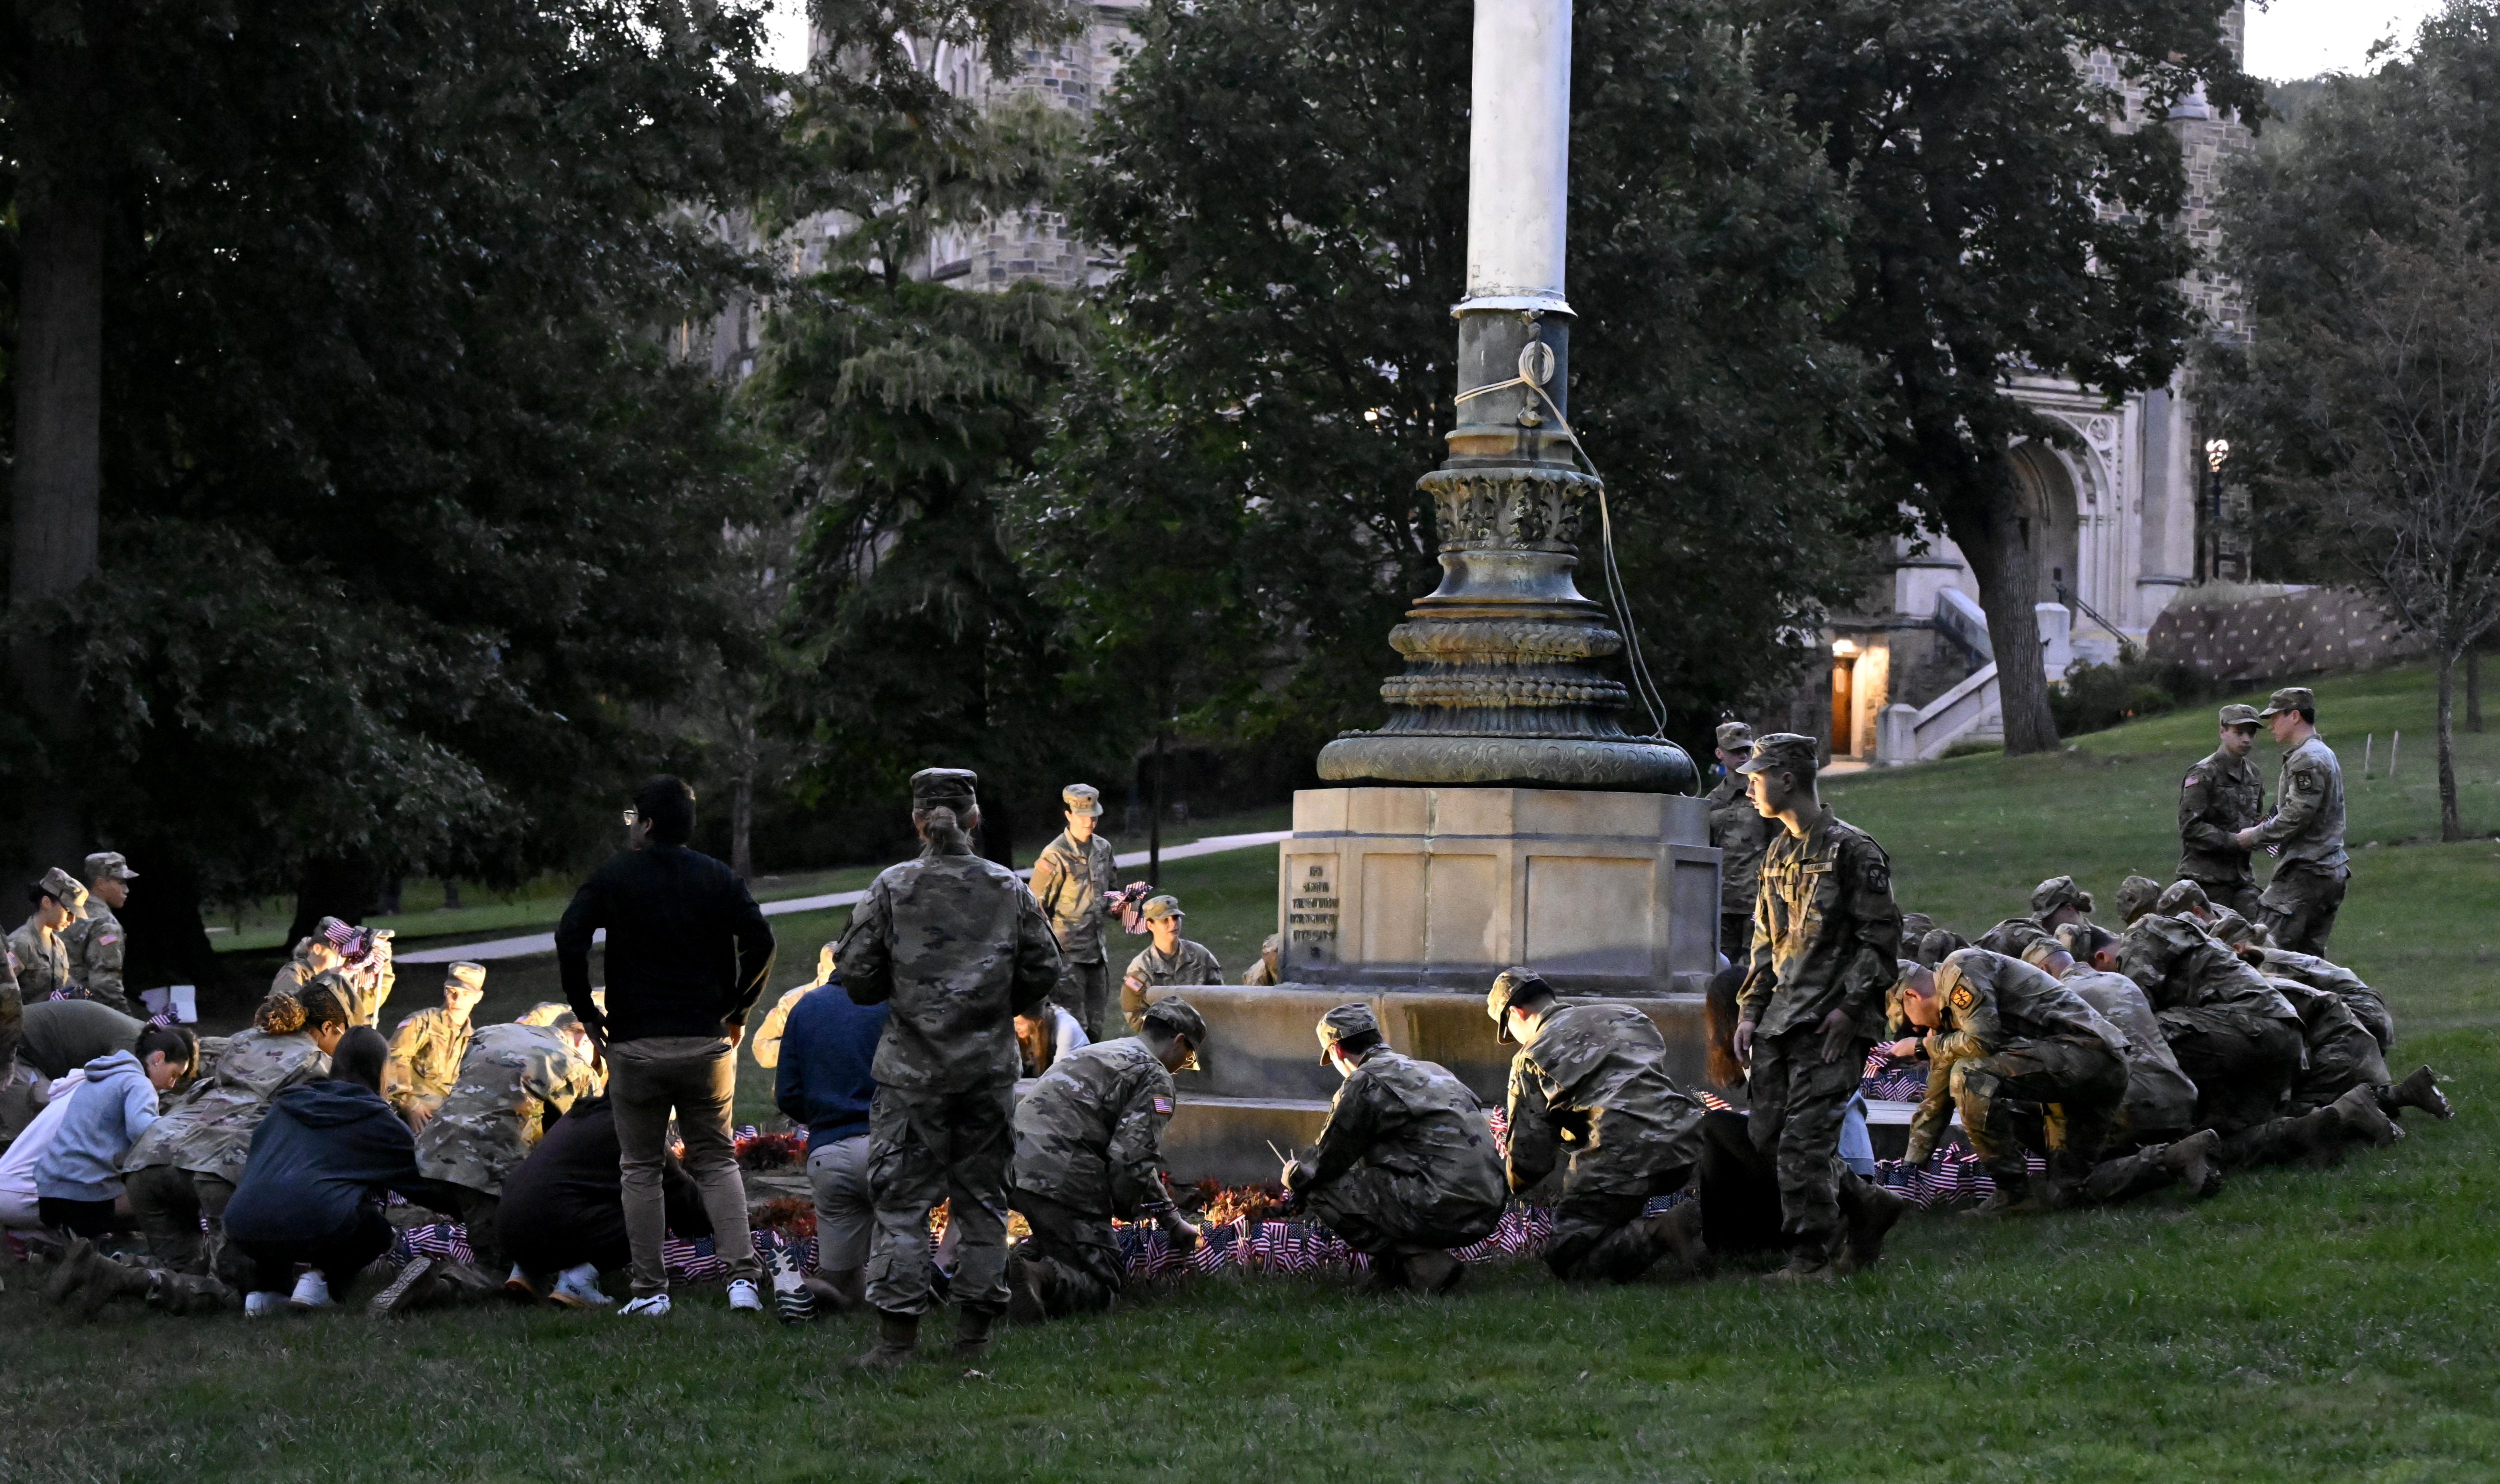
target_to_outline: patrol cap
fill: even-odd
[[[971,770],[932,766],[915,772],[910,779],[912,801],[916,808],[950,807],[960,810],[970,807],[976,801],[977,775]]]
[[[30,894],[49,895],[73,912],[84,909],[88,895],[86,888],[75,880],[63,869],[56,867],[48,870],[40,881],[30,887]]]
[[[2221,726],[2256,726],[2261,721],[2257,710],[2244,703],[2230,703],[2220,708],[2219,722]]]
[[[2064,954],[2071,958],[2073,954],[2058,938],[2043,937],[2027,945],[2021,955],[2023,962],[2037,968],[2047,969],[2048,959],[2054,954]]]
[[[2316,700],[2312,689],[2301,687],[2286,687],[2275,691],[2270,697],[2266,708],[2257,714],[2260,721],[2282,713],[2306,709],[2315,714]]]
[[[444,984],[446,988],[457,986],[480,993],[487,974],[485,966],[477,962],[462,961],[449,965]]]
[[[2175,917],[2191,912],[2201,916],[2211,911],[2211,902],[2203,887],[2193,881],[2180,880],[2163,888],[2152,910],[2162,915]]]
[[[1060,792],[1066,812],[1077,816],[1096,817],[1102,814],[1098,789],[1090,785],[1080,783],[1065,786]]]
[[[2030,906],[2034,916],[2042,916],[2068,906],[2088,915],[2093,910],[2093,900],[2090,894],[2077,884],[2072,877],[2063,875],[2041,882],[2031,894]]]
[[[515,1023],[562,1029],[577,1023],[578,1018],[568,1003],[558,1001],[539,1003],[515,1018]]]
[[[1715,734],[1716,746],[1722,751],[1738,752],[1750,750],[1755,745],[1755,737],[1750,725],[1741,721],[1731,721],[1719,724]]]
[[[1140,1016],[1141,1026],[1157,1027],[1168,1034],[1186,1038],[1191,1048],[1191,1053],[1178,1070],[1189,1071],[1201,1070],[1199,1053],[1205,1041],[1205,1024],[1200,1013],[1184,999],[1175,996],[1156,1000]]]
[[[1185,918],[1186,914],[1175,896],[1170,894],[1161,894],[1148,898],[1141,911],[1141,917],[1148,921],[1159,920],[1168,918]]]
[[[2130,923],[2153,910],[2163,892],[2160,884],[2139,874],[2130,874],[2122,882],[2115,894],[2115,901],[2122,921]]]
[[[1754,741],[1751,758],[1736,767],[1735,772],[1748,775],[1776,770],[1811,775],[1816,771],[1818,751],[1815,739],[1801,734],[1782,732],[1765,735]]]
[[[104,879],[129,881],[137,879],[138,875],[129,865],[124,855],[117,852],[97,852],[86,856],[83,863],[85,878],[89,881]]]
[[[1915,944],[1928,932],[1934,930],[1936,925],[1931,916],[1924,913],[1910,912],[1900,914],[1902,942]]]
[[[1913,984],[1918,973],[1924,970],[1931,970],[1933,966],[1911,958],[1897,958],[1896,963],[1896,974],[1890,990],[1896,992]]]
[[[1315,1029],[1321,1051],[1321,1060],[1326,1063],[1328,1051],[1346,1039],[1367,1033],[1377,1036],[1379,1029],[1377,1019],[1370,1006],[1361,1001],[1333,1007],[1322,1016]]]
[[[1549,985],[1535,971],[1515,965],[1497,976],[1488,993],[1488,1014],[1497,1027],[1497,1039],[1505,1044],[1512,1041],[1504,1015],[1516,1001],[1554,993]]]
[[[2089,962],[2091,954],[2116,944],[2117,936],[2104,927],[2090,922],[2074,922],[2060,925],[2056,934],[2056,942],[2077,960]]]
[[[2233,947],[2263,946],[2261,929],[2229,907],[2213,908],[2214,919],[2209,929],[2213,936]]]
[[[1938,927],[1924,934],[1917,942],[1915,956],[1921,963],[1932,967],[1954,952],[1970,946],[1966,939],[1950,929]]]

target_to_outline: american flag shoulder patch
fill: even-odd
[[[2185,778],[2183,787],[2192,787],[2201,782],[2201,772],[2191,770]]]
[[[1152,1099],[1154,1113],[1168,1115],[1173,1112],[1174,1100],[1171,1096],[1157,1095]]]

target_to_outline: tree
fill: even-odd
[[[2261,334],[2212,354],[2208,398],[2238,450],[2246,449],[2270,515],[2293,514],[2312,542],[2308,557],[2323,574],[2358,579],[2427,644],[2438,669],[2437,745],[2443,840],[2463,839],[2452,750],[2456,668],[2500,622],[2500,238],[2492,192],[2500,133],[2480,104],[2500,81],[2500,8],[2465,0],[2423,25],[2415,57],[2365,78],[2335,80],[2232,180],[2225,216],[2226,261],[2245,282]]]
[[[1156,720],[1175,705],[1210,731],[1299,751],[1379,715],[1389,628],[1438,577],[1431,516],[1414,482],[1442,459],[1455,373],[1450,306],[1464,286],[1470,11],[1464,0],[1387,7],[1336,0],[1153,4],[1072,191],[1078,230],[1126,253],[1102,303],[1110,324],[1102,367],[1066,406],[1048,476],[1031,494],[1035,539],[1071,605],[1072,635],[1096,694],[1157,692]],[[1718,707],[1777,687],[1793,668],[1800,619],[1833,597],[1850,518],[1827,494],[1840,482],[1824,422],[1853,396],[1854,361],[1820,336],[1815,314],[1839,303],[1838,199],[1805,142],[1755,91],[1741,65],[1745,41],[1721,6],[1597,0],[1575,7],[1571,263],[1575,425],[1605,470],[1637,621],[1686,733],[1703,736]]]
[[[2199,83],[2209,103],[2253,117],[2260,99],[2230,52],[2221,23],[2233,0],[2170,5],[2106,0],[1768,0],[1755,74],[1822,143],[1832,179],[1849,195],[1851,295],[1831,329],[1878,369],[1876,412],[1849,429],[1862,454],[1858,472],[1872,493],[1909,507],[1958,544],[1975,572],[1995,653],[2008,752],[2036,752],[2056,745],[2033,607],[2039,576],[2021,537],[2010,450],[2018,438],[2070,439],[2071,434],[2012,396],[2008,379],[2020,371],[2066,377],[2113,398],[2168,383],[2195,323],[2182,284],[2195,261],[2176,224],[2186,186],[2177,139],[2150,121]]]
[[[105,839],[220,897],[300,887],[308,907],[404,869],[515,879],[567,859],[612,818],[609,802],[649,759],[641,708],[678,695],[723,620],[711,592],[724,528],[753,508],[752,453],[729,422],[721,390],[667,354],[662,334],[763,273],[681,205],[752,196],[777,168],[777,124],[751,14],[671,0],[430,0],[375,10],[298,0],[195,14],[90,0],[10,12],[7,28],[59,24],[33,49],[0,45],[10,149],[49,140],[42,47],[74,57],[114,104],[111,127],[86,139],[102,162],[104,300],[115,311],[84,334],[101,362],[102,551],[91,579],[12,587],[13,644],[58,660],[86,713],[71,732],[39,703],[10,717],[29,745],[8,750],[13,796],[66,800]],[[19,356],[7,365],[20,405],[59,403],[55,367]],[[22,204],[41,195],[32,177],[10,182]]]

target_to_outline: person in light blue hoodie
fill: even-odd
[[[49,1226],[90,1241],[130,1225],[126,1214],[115,1210],[124,1186],[117,1164],[134,1142],[157,1117],[159,1094],[190,1073],[197,1059],[198,1040],[188,1028],[149,1026],[141,1031],[132,1049],[112,1052],[88,1061],[57,1133],[33,1171],[40,1218]]]

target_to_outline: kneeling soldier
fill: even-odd
[[[415,1155],[418,1171],[439,1188],[441,1207],[464,1221],[472,1253],[490,1274],[505,1264],[498,1220],[504,1178],[524,1161],[549,1120],[562,1115],[578,1098],[597,1094],[602,1081],[590,1058],[587,1038],[574,1011],[560,1002],[550,1002],[535,1007],[513,1023],[487,1025],[475,1032],[452,1089],[416,1137]],[[509,1281],[526,1284],[515,1268]]]
[[[1503,1041],[1520,1045],[1508,1078],[1506,1180],[1513,1193],[1529,1190],[1553,1171],[1565,1142],[1573,1145],[1543,1260],[1565,1280],[1630,1280],[1671,1252],[1689,1274],[1702,1267],[1698,1202],[1687,1201],[1656,1216],[1643,1216],[1649,1198],[1682,1191],[1699,1155],[1701,1112],[1667,1076],[1664,1040],[1645,1013],[1623,1004],[1563,1004],[1539,975],[1516,966],[1499,974],[1488,994],[1488,1011]]]
[[[1141,914],[1151,935],[1150,945],[1134,957],[1124,974],[1121,991],[1122,1011],[1130,1030],[1137,1030],[1152,989],[1220,984],[1221,964],[1204,945],[1180,937],[1187,916],[1174,895],[1163,894],[1147,899]]]
[[[1980,948],[1956,952],[1935,970],[1907,963],[1898,984],[1903,1012],[1911,1023],[1926,1029],[1931,1069],[1924,1097],[1912,1122],[1905,1162],[1924,1162],[1943,1135],[1953,1109],[1958,1108],[1968,1140],[1985,1162],[1997,1189],[1978,1213],[2000,1214],[2030,1200],[2020,1119],[2036,1109],[2045,1112],[2052,1189],[2035,1207],[2055,1204],[2088,1176],[2121,1108],[2127,1088],[2124,1037],[2086,1003],[2040,969]]]
[[[1165,998],[1144,1009],[1137,1035],[1086,1046],[1061,1057],[1016,1109],[1008,1205],[1028,1221],[1033,1234],[1014,1248],[1007,1269],[1010,1318],[1020,1323],[1110,1307],[1124,1287],[1123,1266],[1111,1226],[1113,1215],[1152,1216],[1183,1246],[1195,1245],[1199,1233],[1173,1207],[1159,1140],[1175,1105],[1171,1072],[1190,1067],[1204,1037],[1203,1019],[1184,999]]]
[[[1344,1079],[1312,1156],[1288,1162],[1281,1178],[1314,1215],[1356,1249],[1371,1256],[1376,1286],[1445,1292],[1456,1285],[1464,1270],[1448,1250],[1481,1241],[1498,1225],[1507,1200],[1501,1158],[1484,1112],[1474,1094],[1444,1067],[1397,1052],[1385,1044],[1370,1006],[1355,1002],[1329,1011],[1316,1028],[1323,1060]]]

